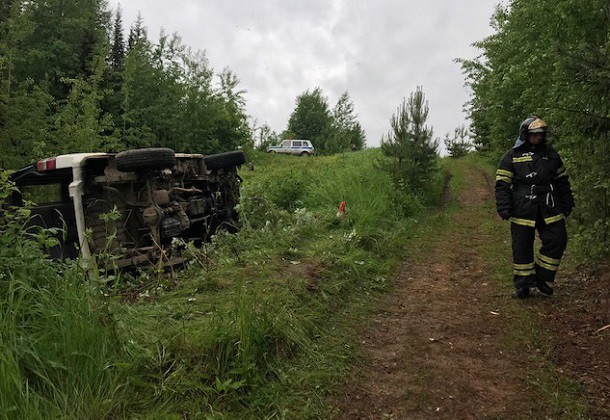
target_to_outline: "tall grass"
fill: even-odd
[[[372,151],[324,157],[258,156],[254,172],[244,171],[240,210],[243,227],[237,235],[218,235],[201,251],[193,250],[195,263],[180,275],[176,286],[170,291],[159,290],[157,285],[141,291],[141,298],[131,305],[113,304],[113,312],[119,321],[120,336],[129,337],[128,350],[138,371],[148,379],[141,392],[155,395],[151,408],[166,415],[182,412],[197,414],[214,412],[232,416],[320,416],[328,414],[324,395],[349,367],[352,349],[346,344],[351,312],[365,311],[372,297],[388,286],[388,273],[404,248],[407,225],[393,195],[393,187],[387,173],[380,169],[380,153]],[[347,201],[347,215],[339,220],[335,214],[341,201]]]
[[[364,230],[376,230],[401,219],[400,210],[394,202],[395,193],[388,173],[380,169],[383,164],[384,157],[377,148],[361,152],[336,155],[325,157],[300,159],[290,156],[276,156],[272,166],[264,168],[265,173],[261,174],[256,173],[247,174],[245,190],[246,195],[252,191],[253,195],[264,193],[279,209],[292,210],[302,207],[315,212],[321,216],[334,216],[342,200],[347,203],[347,217],[348,223]]]
[[[76,263],[56,263],[45,260],[44,247],[53,245],[54,239],[50,231],[25,232],[24,226],[29,215],[26,210],[2,209],[0,213],[0,346],[2,353],[0,360],[0,418],[47,418],[51,417],[102,418],[120,413],[127,402],[125,395],[126,374],[121,365],[120,345],[114,334],[113,322],[104,309],[105,305],[98,291],[90,285]]]
[[[321,417],[329,414],[325,396],[348,368],[354,355],[349,332],[356,313],[365,313],[372,299],[389,285],[388,274],[404,250],[409,226],[388,174],[381,169],[383,156],[376,150],[348,154],[306,158],[258,155],[254,172],[242,170],[241,230],[236,236],[220,233],[202,249],[191,248],[192,264],[174,277],[152,273],[133,279],[131,284],[94,284],[93,279],[105,280],[100,274],[88,279],[75,263],[50,263],[43,258],[44,243],[52,240],[49,234],[29,235],[21,230],[26,213],[16,218],[2,212],[0,247],[0,341],[4,353],[0,363],[0,416],[8,418],[118,418],[183,416],[274,417]],[[347,202],[347,214],[341,219],[335,215],[341,201]]]
[[[394,193],[389,175],[379,169],[381,154],[378,150],[370,150],[357,154],[338,155],[325,167],[320,169],[310,181],[304,201],[305,206],[330,212],[337,207],[340,201],[347,202],[348,219],[357,229],[366,232],[370,232],[385,228],[400,219],[400,210],[395,204],[393,197]]]

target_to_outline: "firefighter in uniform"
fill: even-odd
[[[495,195],[497,212],[503,220],[511,220],[511,227],[515,292],[512,297],[525,298],[530,295],[530,288],[535,287],[543,294],[549,296],[554,292],[549,283],[553,282],[567,243],[567,235],[565,221],[575,206],[567,173],[559,154],[553,147],[546,143],[547,126],[545,122],[536,116],[525,119],[520,127],[519,136],[514,147],[505,154],[496,173]],[[538,255],[534,256],[534,242],[536,229],[542,242]]]

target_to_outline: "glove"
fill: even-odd
[[[510,215],[508,211],[503,211],[498,213],[502,220],[506,220],[505,221],[510,219]]]

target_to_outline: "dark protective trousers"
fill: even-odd
[[[562,257],[567,245],[567,233],[564,219],[547,225],[539,216],[535,227],[525,226],[511,223],[512,244],[514,271],[514,284],[516,288],[535,287],[537,279],[546,282],[553,282]],[[536,229],[542,242],[540,250],[535,257],[534,252],[534,242]]]

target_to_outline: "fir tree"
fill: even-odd
[[[383,137],[381,147],[384,154],[392,158],[394,163],[391,171],[397,184],[409,185],[415,190],[424,190],[436,174],[437,151],[437,144],[433,139],[433,130],[427,124],[429,108],[422,88],[418,87],[410,96],[408,100],[404,99],[391,119],[391,128],[386,137]]]

